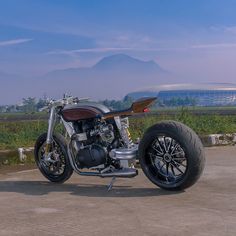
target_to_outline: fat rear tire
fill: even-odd
[[[139,146],[139,159],[142,170],[152,183],[164,189],[169,190],[182,190],[187,188],[195,184],[200,177],[203,171],[205,164],[205,155],[203,146],[200,139],[195,132],[185,125],[179,122],[171,121],[166,121],[154,125],[147,130],[142,139]],[[150,155],[153,154],[148,153],[152,144],[157,137],[168,137],[169,140],[173,139],[180,145],[181,149],[185,155],[184,156],[186,159],[186,168],[184,173],[181,178],[177,179],[171,182],[171,184],[169,180],[165,181],[163,176],[159,174],[160,169],[155,168],[155,165],[152,165],[150,161]],[[158,157],[159,159],[164,158],[162,157]],[[158,151],[159,156],[160,151]]]
[[[53,136],[53,140],[59,148],[63,156],[64,162],[64,171],[60,174],[56,174],[48,173],[45,169],[42,162],[42,157],[41,152],[43,145],[45,145],[47,137],[47,133],[42,133],[44,134],[40,135],[35,144],[34,155],[37,166],[42,174],[50,181],[56,183],[62,183],[69,179],[73,173],[73,169],[71,166],[68,156],[67,151],[66,142],[63,136],[59,134],[54,134]]]

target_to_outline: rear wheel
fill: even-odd
[[[73,172],[73,170],[70,164],[67,152],[66,143],[66,142],[63,136],[59,134],[54,134],[50,152],[46,155],[45,149],[46,145],[47,133],[43,133],[37,140],[35,146],[34,154],[36,163],[38,167],[41,172],[49,181],[58,183],[62,183],[64,182],[70,178]]]
[[[148,129],[140,143],[139,150],[139,157],[141,166],[145,174],[153,183],[162,188],[170,190],[179,190],[187,188],[193,185],[199,178],[204,168],[205,160],[205,156],[202,144],[199,138],[193,130],[181,123],[172,121],[165,121],[167,122],[162,122],[153,126]]]

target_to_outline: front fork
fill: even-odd
[[[56,111],[55,107],[52,107],[50,111],[50,115],[48,123],[48,129],[46,143],[46,149],[45,151],[47,155],[50,152],[51,146],[53,139],[53,133],[55,125],[56,119]]]

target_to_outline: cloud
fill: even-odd
[[[83,49],[65,50],[60,50],[50,51],[45,54],[50,55],[63,55],[74,56],[80,53],[97,53],[116,52],[122,52],[126,51],[133,52],[152,52],[171,51],[176,51],[189,49],[186,47],[179,48],[175,47],[171,48],[172,47],[164,48],[145,48],[125,47],[118,48],[116,47],[106,47],[104,48],[91,48]]]
[[[195,45],[191,46],[191,48],[196,49],[205,49],[209,48],[210,50],[210,48],[214,49],[221,48],[229,48],[236,47],[236,43],[219,43],[217,44],[205,44]]]
[[[236,26],[231,26],[229,27],[224,27],[224,31],[227,32],[234,34],[236,33]]]
[[[100,38],[100,37],[96,39],[96,46],[88,48],[71,49],[67,50],[68,49],[58,48],[57,50],[53,50],[46,52],[46,55],[64,55],[72,57],[76,57],[80,54],[85,53],[92,53],[97,54],[95,53],[120,52],[151,52],[168,51],[183,50],[183,48],[168,47],[164,47],[164,41],[160,41],[153,38],[148,35],[143,35],[135,34],[131,32],[111,32],[109,36]]]
[[[191,45],[179,47],[105,47],[87,48],[83,49],[63,50],[64,49],[58,50],[50,51],[45,54],[47,55],[65,55],[73,57],[76,56],[81,53],[96,53],[117,52],[164,52],[179,51],[208,49],[221,49],[234,48],[236,47],[236,43],[214,43],[210,44],[201,44]]]
[[[148,35],[139,34],[132,32],[118,32],[114,31],[116,32],[111,32],[107,35],[105,35],[97,40],[97,45],[100,47],[108,47],[127,48],[138,48],[157,47],[160,43],[155,39]]]
[[[27,38],[23,38],[21,39],[16,39],[4,41],[0,41],[0,47],[2,47],[7,46],[20,44],[32,41],[34,39]]]
[[[71,55],[71,56],[78,53],[102,53],[106,52],[123,51],[130,51],[139,50],[135,48],[122,48],[112,47],[108,47],[106,48],[91,48],[83,49],[67,50],[58,50],[47,52],[48,55],[57,54]]]

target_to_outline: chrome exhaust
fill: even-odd
[[[131,160],[136,159],[136,158],[138,154],[138,145],[135,145],[129,148],[123,148],[113,149],[109,152],[109,156],[114,160]]]
[[[127,178],[131,178],[136,176],[137,174],[138,176],[138,170],[133,168],[121,168],[123,169],[115,170],[114,170],[110,172],[105,173],[101,173],[100,177],[104,178],[106,177],[110,177]]]

